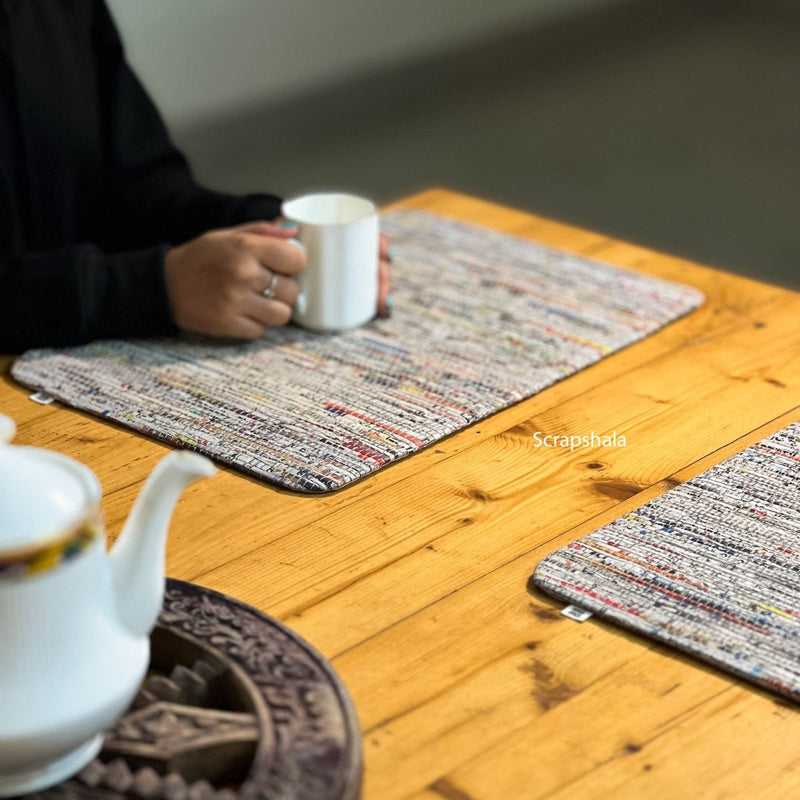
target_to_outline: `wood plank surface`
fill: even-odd
[[[525,400],[339,492],[320,496],[295,496],[229,470],[190,488],[176,510],[168,547],[168,574],[226,592],[287,622],[332,661],[354,698],[365,738],[364,800],[511,800],[517,798],[787,798],[800,796],[800,759],[797,754],[797,707],[679,653],[594,619],[580,625],[559,615],[559,604],[527,587],[527,579],[541,558],[800,417],[800,295],[474,198],[436,189],[398,203],[491,227],[624,267],[697,286],[708,298],[701,308],[644,340]],[[116,536],[142,481],[167,450],[166,446],[99,419],[57,405],[38,406],[7,375],[11,357],[1,357],[0,409],[18,422],[17,442],[57,449],[86,463],[101,479],[110,540]],[[557,434],[617,433],[626,437],[625,447],[536,448],[535,432]]]

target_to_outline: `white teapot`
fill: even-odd
[[[102,744],[103,732],[130,705],[149,664],[149,633],[157,620],[164,593],[166,534],[172,510],[184,488],[194,479],[214,474],[214,467],[204,457],[184,451],[171,453],[153,471],[134,506],[117,543],[107,555],[101,510],[101,489],[93,473],[83,465],[63,455],[41,449],[9,445],[15,425],[0,414],[0,797],[10,797],[44,788],[74,775],[97,754]]]

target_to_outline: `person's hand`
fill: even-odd
[[[170,249],[165,255],[165,272],[166,288],[174,320],[178,327],[186,331],[221,337],[257,340],[267,328],[287,324],[298,296],[298,287],[292,276],[305,269],[305,253],[287,240],[296,235],[296,230],[269,223],[258,222],[208,232],[184,244]]]
[[[389,245],[387,237],[381,232],[379,242],[379,284],[378,307],[378,316],[385,318],[390,316],[392,308],[391,299],[391,277],[390,270],[391,258],[389,250]]]

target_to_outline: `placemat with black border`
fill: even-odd
[[[538,564],[531,581],[547,593],[580,606],[625,627],[678,648],[727,671],[793,699],[800,700],[800,422],[796,422],[594,532],[550,554]]]
[[[204,453],[218,461],[288,489],[314,493],[338,489],[520,400],[528,397],[656,331],[702,304],[704,295],[695,288],[640,274],[505,234],[420,211],[398,209],[383,216],[382,228],[392,241],[394,314],[358,329],[334,335],[316,334],[292,325],[271,331],[255,343],[231,343],[193,338],[101,341],[75,348],[30,350],[12,366],[12,377],[71,406],[88,411],[170,443]]]

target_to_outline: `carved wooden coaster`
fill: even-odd
[[[168,579],[162,612],[151,638],[151,669],[131,707],[106,734],[102,753],[73,779],[28,797],[50,800],[280,800],[356,800],[361,793],[361,737],[356,715],[347,691],[324,658],[293,632],[255,609],[219,593],[185,582]]]

